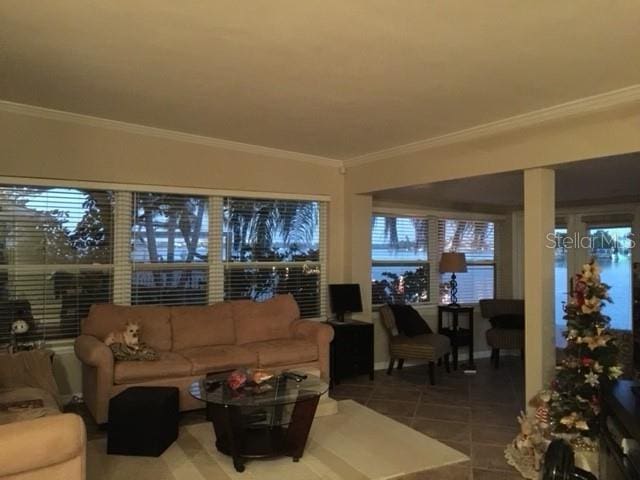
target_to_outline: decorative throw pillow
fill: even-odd
[[[121,361],[154,361],[159,360],[159,354],[154,349],[143,343],[139,344],[138,348],[133,348],[123,343],[113,343],[109,346],[116,360]]]
[[[491,317],[489,320],[493,328],[508,329],[523,330],[525,327],[524,320],[524,316],[519,314],[504,314]]]
[[[432,331],[426,322],[414,308],[409,305],[396,305],[390,304],[389,306],[393,312],[397,328],[400,334],[403,334],[409,337],[413,337],[419,335],[432,333]]]

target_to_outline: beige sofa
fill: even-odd
[[[43,349],[13,354],[0,354],[0,453],[0,480],[81,480],[85,478],[85,461],[86,435],[84,423],[79,416],[72,414],[61,414],[57,388],[53,379],[52,368],[52,352]],[[27,409],[16,409],[16,404],[40,402],[40,404]]]
[[[207,306],[185,306],[181,307],[93,305],[88,316],[83,323],[82,334],[75,341],[75,352],[83,364],[83,390],[85,403],[97,422],[101,424],[108,421],[108,402],[111,397],[134,385],[175,386],[180,389],[180,409],[185,410],[203,408],[201,402],[190,396],[188,390],[191,383],[209,373],[243,366],[252,367],[259,366],[276,370],[299,368],[316,368],[327,381],[329,376],[329,345],[333,337],[333,329],[325,323],[300,319],[300,312],[292,295],[280,295],[261,303],[248,300],[223,302]],[[160,353],[159,361],[115,361],[110,349],[102,342],[109,332],[123,328],[128,320],[138,321],[142,328],[141,339]]]
[[[86,438],[85,427],[81,418],[74,414],[60,414],[29,420],[0,425],[0,480],[81,480],[85,479]]]

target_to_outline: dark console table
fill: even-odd
[[[622,380],[603,387],[602,397],[603,411],[600,438],[599,463],[599,479],[604,480],[631,480],[640,478],[640,397],[632,392],[632,387],[639,384],[629,381]]]
[[[468,346],[469,358],[467,368],[475,371],[474,356],[474,307],[458,306],[438,305],[438,333],[449,337],[451,342],[453,357],[453,367],[456,371],[458,367],[458,353],[459,347]],[[462,315],[466,315],[468,320],[468,327],[460,327],[459,320]],[[452,321],[445,326],[444,322],[445,318],[445,313]]]
[[[327,322],[334,328],[334,338],[330,346],[330,365],[331,385],[338,385],[342,379],[367,374],[372,381],[374,377],[374,335],[373,324],[354,320],[349,320],[344,322],[331,321]]]

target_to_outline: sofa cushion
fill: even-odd
[[[178,353],[166,351],[159,352],[160,359],[156,361],[116,361],[114,368],[114,384],[122,384],[135,383],[162,378],[184,377],[191,375],[191,364],[188,360]]]
[[[235,344],[235,331],[232,314],[232,305],[228,302],[221,302],[212,305],[204,306],[183,306],[170,308],[170,318],[172,330],[173,351],[202,346]]]
[[[298,306],[292,295],[278,295],[263,302],[255,302],[251,300],[239,300],[231,302],[233,309],[233,316],[236,334],[236,343],[241,344],[291,337],[290,324],[301,317]]]
[[[317,344],[305,340],[297,339],[276,339],[252,343],[243,345],[244,347],[256,353],[261,367],[294,364],[316,361],[318,358],[318,349]]]
[[[88,316],[83,323],[82,334],[93,335],[103,341],[110,332],[123,329],[128,321],[138,322],[141,326],[141,340],[156,350],[170,350],[172,345],[169,307],[159,306],[125,306],[109,304],[93,304]]]
[[[257,365],[257,354],[249,349],[235,345],[219,345],[217,346],[209,346],[199,347],[183,350],[179,353],[191,362],[191,374],[195,375],[199,375],[212,372],[233,369],[239,367],[247,367]]]

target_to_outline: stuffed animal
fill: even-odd
[[[28,349],[31,347],[27,347],[19,342],[19,338],[23,336],[28,333],[30,329],[30,325],[26,320],[22,319],[18,319],[13,321],[11,325],[11,342],[9,348],[9,352],[16,352],[20,350]]]
[[[26,320],[18,319],[20,320],[16,320],[12,323],[11,330],[12,335],[19,335],[26,334],[29,330],[29,325]]]
[[[125,345],[129,349],[135,351],[140,348],[140,334],[141,326],[136,322],[127,322],[123,331],[117,331],[109,333],[103,342],[108,346],[110,346],[117,343]]]

